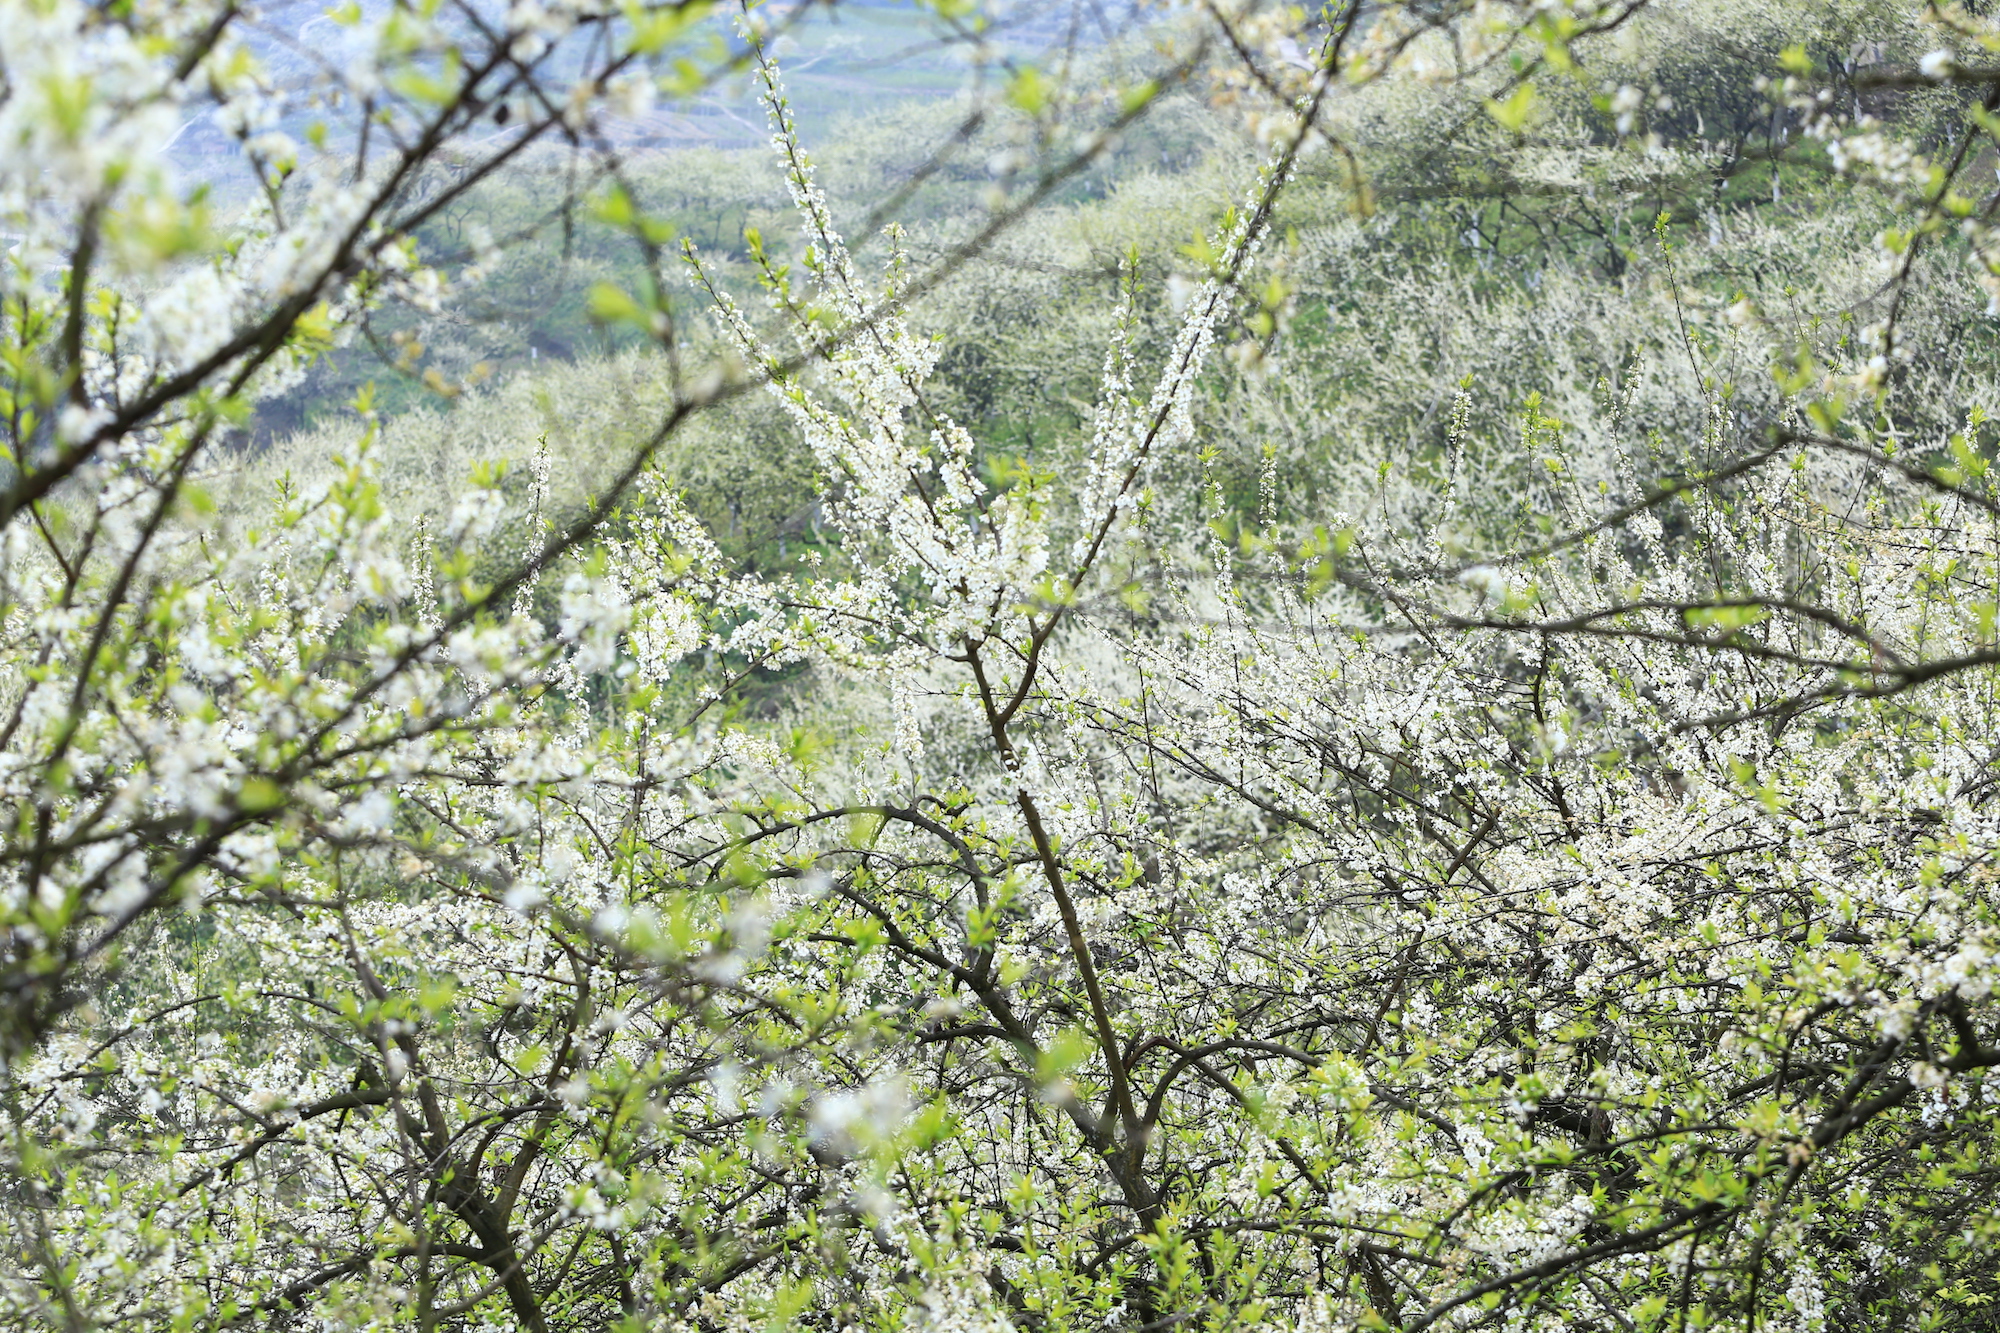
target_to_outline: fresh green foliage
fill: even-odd
[[[18,243],[0,286],[7,466],[0,478],[0,1190],[0,1326],[36,1329],[1400,1329],[1988,1329],[1995,1285],[2000,519],[1992,375],[2000,254],[1984,174],[2000,152],[2000,27],[1966,10],[1886,0],[1207,7],[1035,27],[954,0],[891,14],[637,3],[347,5],[324,18],[346,62],[285,85],[242,7],[0,3],[0,209]],[[970,70],[949,98],[831,118],[801,24],[937,42]],[[766,146],[635,155],[626,122],[751,78]],[[197,110],[231,133],[235,177],[190,187],[157,150]]]

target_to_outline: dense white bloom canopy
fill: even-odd
[[[829,190],[774,54],[805,12],[585,0],[284,7],[0,0],[0,387],[8,452],[0,479],[0,1326],[28,1329],[1581,1329],[1986,1327],[1995,1288],[2000,528],[1986,306],[2000,254],[1973,172],[2000,136],[2000,28],[1955,8],[1457,3],[1151,13],[1096,56],[1108,96],[996,46],[1013,15],[935,3],[929,19],[999,86],[927,160],[898,166],[898,207],[978,149],[977,208],[898,226]],[[492,233],[449,212],[547,137],[590,179],[589,211],[643,257],[644,283],[591,289],[588,317],[643,339],[651,419],[577,459],[540,440],[436,490],[366,393],[333,447],[286,472],[245,425],[357,336],[417,377],[422,329],[508,260]],[[1008,277],[1098,286],[1090,340],[1035,363],[976,319],[1009,262],[1049,245],[1068,191],[1160,105],[1228,124],[1227,202],[1198,218],[1173,176],[1100,181],[1103,207],[1172,217],[1170,245],[1082,243]],[[651,214],[619,125],[704,95],[734,70],[753,77],[795,238],[744,204],[739,251]],[[719,417],[709,441],[766,430],[806,477],[767,550],[663,460],[675,438]],[[192,125],[229,149],[207,182],[167,150]],[[1685,69],[1689,47],[1770,66],[1755,84]],[[1756,214],[1809,187],[1817,210],[1779,226]],[[1045,308],[1015,319],[1055,343],[1071,328]],[[1399,226],[1438,247],[1396,268]],[[480,407],[433,368],[429,393]]]

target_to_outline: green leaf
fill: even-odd
[[[1009,81],[1005,96],[1009,104],[1032,116],[1039,116],[1049,105],[1056,87],[1036,66],[1028,65],[1018,70]]]
[[[456,977],[447,974],[429,979],[420,990],[417,1000],[418,1006],[427,1014],[434,1016],[450,1009],[458,990],[458,982]]]
[[[628,49],[637,55],[648,56],[656,54],[693,26],[707,17],[714,7],[710,0],[686,0],[681,4],[667,9],[654,9],[641,5],[635,0],[629,0],[625,7],[626,17],[631,29],[627,42]]]
[[[645,323],[645,315],[637,301],[622,289],[611,283],[601,282],[594,285],[589,293],[588,304],[591,318],[600,323]]]
[[[1039,1055],[1036,1062],[1036,1079],[1039,1084],[1047,1086],[1087,1059],[1096,1048],[1096,1043],[1088,1033],[1079,1028],[1071,1027],[1060,1031]]]
[[[1120,97],[1121,111],[1128,115],[1135,113],[1157,98],[1160,91],[1160,84],[1154,80],[1147,80],[1125,90]]]
[[[1761,621],[1768,615],[1768,609],[1762,605],[1740,604],[1732,605],[1688,608],[1683,612],[1686,623],[1692,628],[1725,631],[1733,631]]]
[[[267,813],[285,804],[285,794],[278,784],[265,776],[253,776],[247,780],[237,792],[236,807],[244,813],[255,815]]]
[[[1530,82],[1524,82],[1504,101],[1489,99],[1485,104],[1487,111],[1504,129],[1516,134],[1524,132],[1539,116],[1541,101],[1535,86]]]

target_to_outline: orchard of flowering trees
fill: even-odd
[[[696,0],[379,0],[358,4],[0,0],[0,791],[0,1328],[30,1330],[1686,1330],[1991,1329],[2000,1318],[2000,483],[2000,17],[1978,0],[1407,0],[1301,9],[1223,0],[1135,8],[716,6]],[[948,53],[957,92],[835,116],[794,93],[856,24],[894,22],[902,45]],[[489,374],[514,283],[545,322],[569,293],[602,346]],[[768,144],[683,158],[634,146],[658,106],[754,116]]]

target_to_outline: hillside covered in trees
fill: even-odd
[[[1988,1330],[1999,1317],[2000,489],[2000,18],[1972,0],[1388,0],[1378,3],[712,5],[695,0],[378,0],[340,5],[0,0],[0,407],[0,1327],[30,1330],[1208,1330]]]

